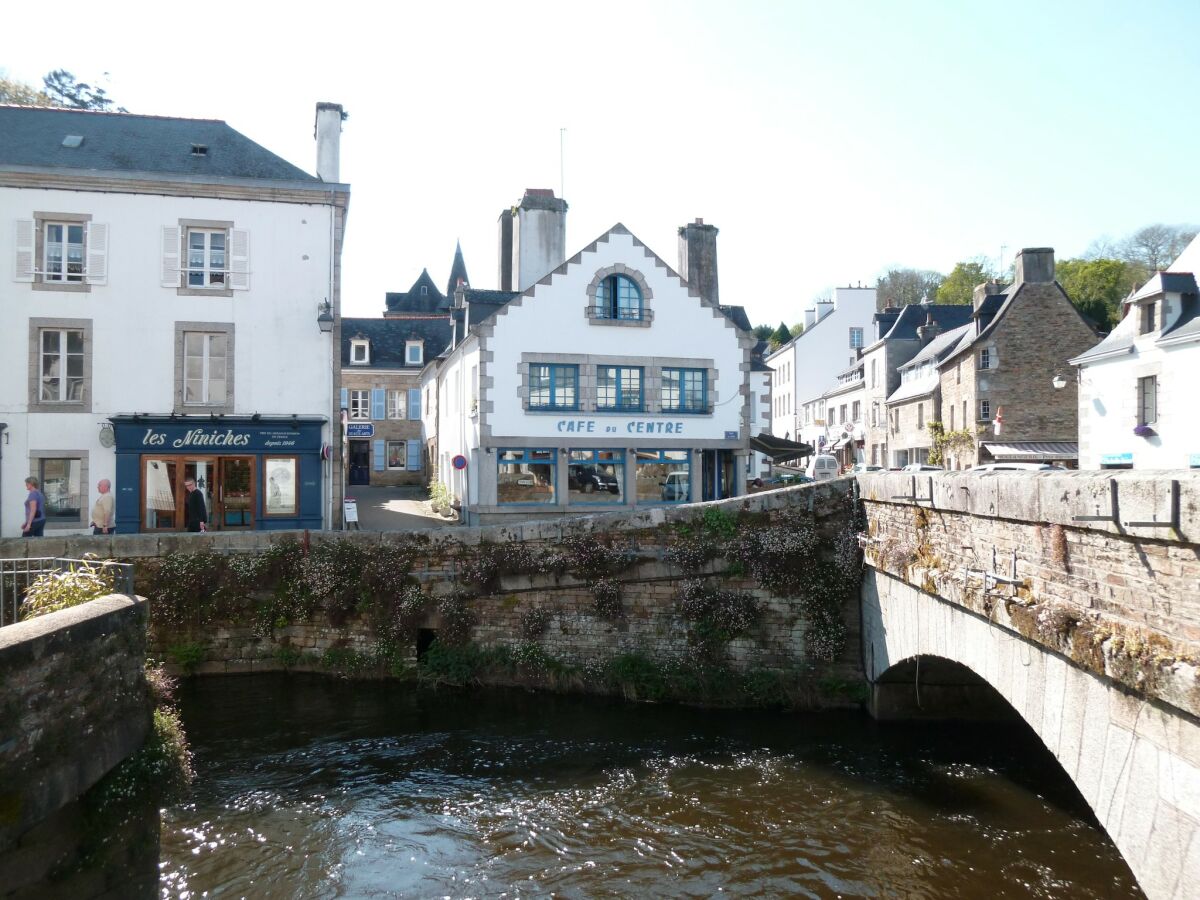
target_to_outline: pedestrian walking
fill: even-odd
[[[111,493],[111,482],[107,479],[102,479],[97,483],[98,496],[91,513],[91,524],[93,528],[93,535],[105,535],[115,533],[115,508],[114,499]]]
[[[184,518],[186,530],[194,533],[207,531],[208,513],[203,493],[197,489],[195,477],[187,477],[184,482],[187,493],[184,508]]]
[[[45,521],[45,497],[40,488],[38,478],[31,476],[25,480],[25,486],[28,492],[24,505],[25,511],[25,519],[22,529],[22,537],[34,537],[43,536]]]

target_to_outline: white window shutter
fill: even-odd
[[[33,282],[35,278],[35,264],[36,230],[35,221],[22,219],[16,221],[16,246],[14,280],[20,282]]]
[[[230,235],[230,287],[235,290],[248,290],[250,286],[249,249],[249,234],[247,230],[232,229]]]
[[[89,222],[87,226],[86,243],[86,260],[85,279],[87,283],[103,285],[107,283],[107,261],[109,225],[101,223]]]
[[[165,287],[181,287],[180,273],[181,231],[179,227],[165,226],[162,229],[162,265],[161,284]]]

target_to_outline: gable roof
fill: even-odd
[[[406,343],[411,340],[420,340],[423,344],[423,359],[427,361],[439,355],[449,343],[451,334],[451,323],[448,315],[384,318],[342,318],[341,365],[346,368],[362,369],[383,368],[410,368],[416,370],[420,367],[405,362]],[[364,338],[370,342],[369,364],[350,365],[351,340]]]
[[[220,120],[190,119],[90,111],[1,105],[0,110],[0,166],[17,166],[125,174],[142,173],[183,177],[200,181],[227,178],[242,178],[306,183],[318,187],[325,183],[259,145]],[[63,146],[68,135],[83,138],[77,147]],[[203,154],[192,151],[194,147],[206,148]]]
[[[402,313],[415,314],[440,312],[444,314],[449,308],[447,297],[441,293],[429,274],[427,269],[423,269],[421,273],[407,292],[386,292],[385,297],[385,315],[391,313]]]
[[[900,311],[889,330],[884,336],[884,340],[918,340],[917,328],[925,325],[928,318],[932,317],[935,324],[945,332],[960,327],[971,320],[973,310],[971,305],[949,304],[907,304]]]
[[[449,298],[453,297],[456,289],[461,284],[465,286],[470,284],[461,247],[461,241],[456,243],[456,248],[449,277],[445,296]]]

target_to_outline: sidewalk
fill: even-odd
[[[389,487],[355,485],[347,487],[346,498],[354,498],[357,502],[360,529],[371,531],[403,531],[453,527],[457,524],[457,519],[448,519],[433,513],[426,498],[426,490],[418,486]]]

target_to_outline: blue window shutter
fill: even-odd
[[[411,420],[419,420],[421,416],[421,393],[419,389],[408,389],[408,408],[407,417]]]
[[[386,449],[384,440],[373,440],[373,469],[377,472],[381,472],[385,470],[386,462]]]
[[[407,469],[410,471],[420,471],[421,467],[421,445],[419,440],[409,440],[407,443]]]
[[[373,420],[384,420],[386,417],[386,389],[371,389],[371,416]]]
[[[348,409],[349,405],[349,388],[342,388],[340,391],[340,409]]]

